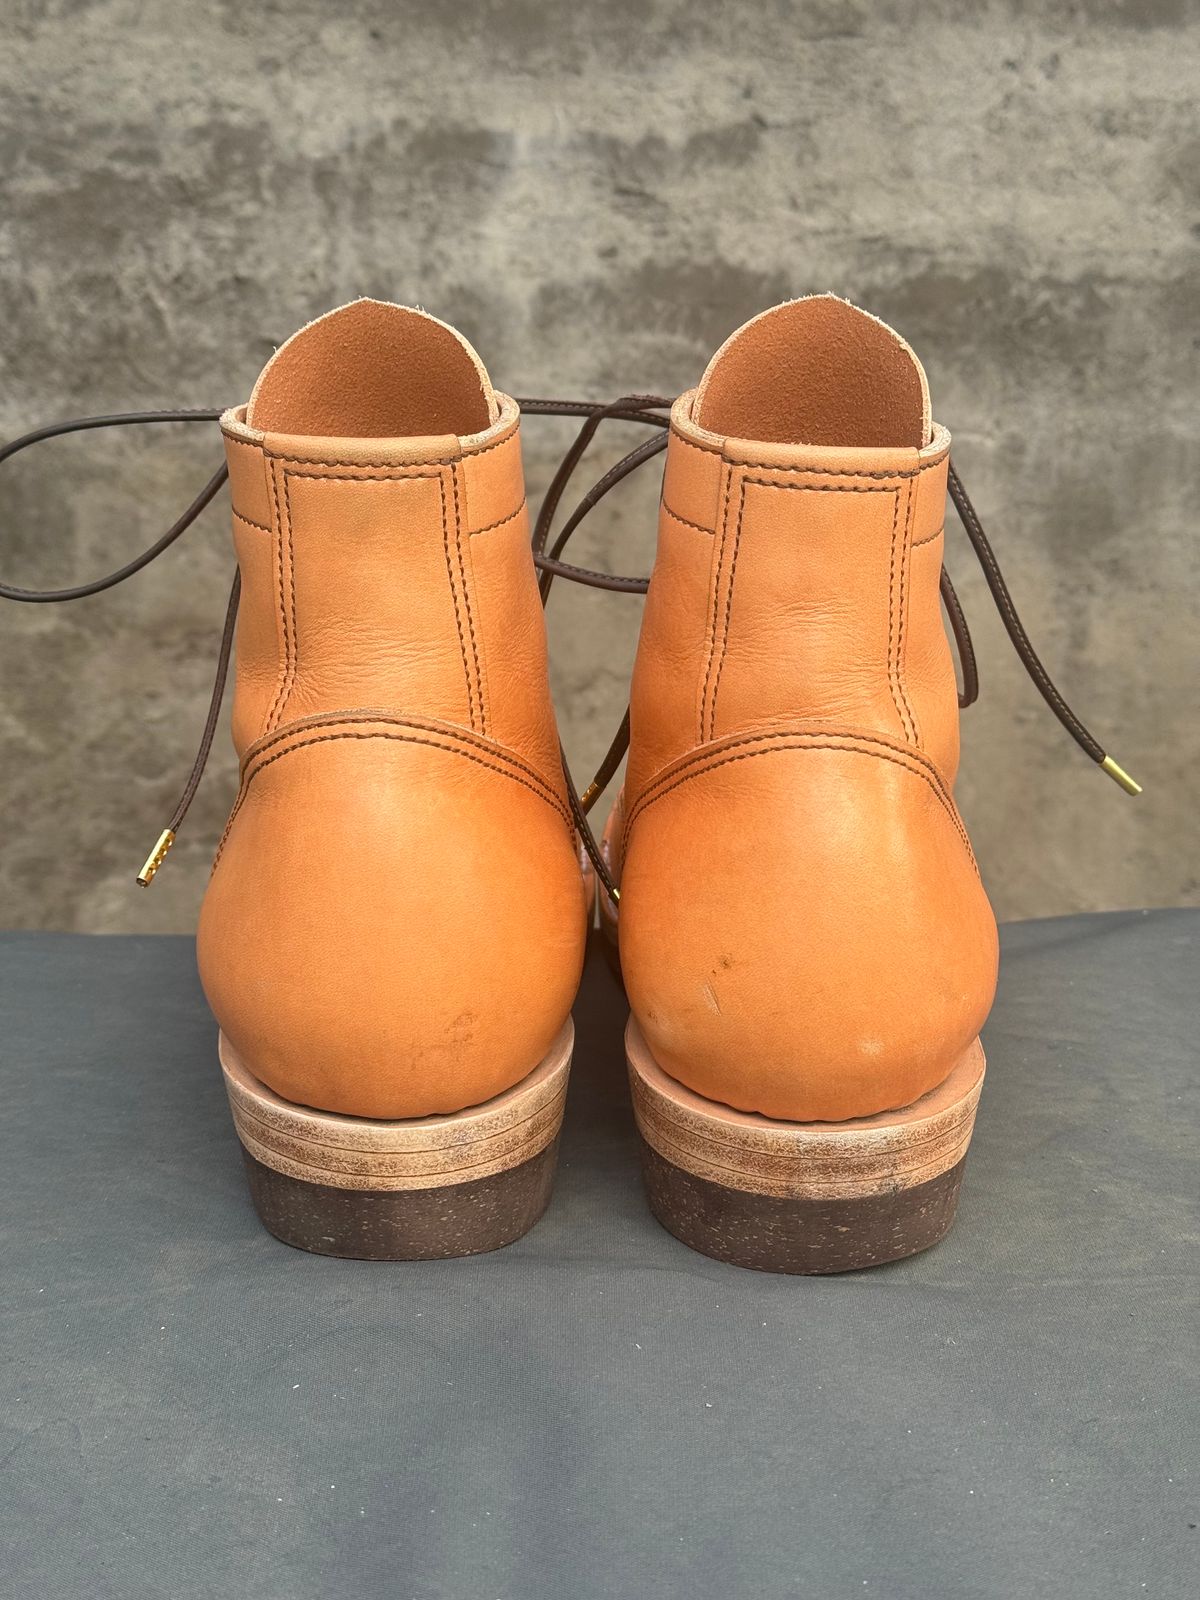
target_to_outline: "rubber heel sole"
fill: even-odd
[[[286,1102],[253,1076],[222,1034],[218,1049],[254,1206],[267,1230],[287,1244],[318,1254],[370,1260],[410,1260],[458,1257],[495,1250],[523,1236],[543,1214],[551,1193],[573,1043],[573,1026],[569,1019],[546,1057],[523,1081],[496,1098],[458,1113],[411,1120],[376,1121],[324,1112]]]
[[[976,1039],[944,1083],[907,1108],[842,1123],[788,1123],[737,1111],[694,1094],[659,1069],[632,1017],[626,1031],[626,1049],[649,1203],[661,1225],[690,1247],[715,1259],[758,1270],[798,1274],[825,1274],[856,1270],[909,1256],[940,1242],[952,1225],[985,1069],[983,1049]]]

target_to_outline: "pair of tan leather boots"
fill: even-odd
[[[303,328],[267,364],[248,403],[222,414],[241,590],[232,721],[241,781],[200,915],[198,957],[255,1204],[268,1230],[309,1251],[385,1259],[452,1256],[492,1249],[522,1236],[548,1204],[573,1042],[571,1017],[595,895],[630,998],[627,1052],[650,1205],[667,1228],[698,1251],[743,1265],[790,1272],[832,1272],[894,1259],[935,1243],[951,1225],[985,1065],[978,1035],[993,1000],[997,928],[954,799],[960,696],[939,603],[950,436],[932,418],[924,371],[907,344],[878,320],[829,295],[781,304],[741,327],[670,409],[657,550],[633,678],[626,782],[590,865],[578,846],[589,830],[559,754],[536,563],[557,570],[529,536],[516,402],[494,390],[474,349],[449,326],[419,311],[362,299]],[[638,416],[636,399],[608,410]]]
[[[651,1207],[671,1231],[703,1253],[755,1267],[819,1273],[886,1261],[933,1244],[951,1224],[984,1068],[979,1038],[997,978],[996,927],[952,793],[958,754],[958,693],[939,600],[949,435],[932,420],[924,372],[909,347],[883,324],[833,296],[779,305],[735,332],[671,410],[657,548],[633,679],[627,776],[602,841],[601,924],[618,946],[631,1012],[626,1045]],[[451,327],[421,312],[363,299],[302,328],[267,364],[248,403],[223,415],[241,593],[232,720],[242,779],[200,915],[198,958],[256,1206],[270,1231],[311,1251],[391,1259],[468,1254],[509,1243],[533,1225],[549,1199],[573,1040],[572,1019],[596,877],[582,860],[550,699],[545,629],[526,511],[517,403],[494,390],[476,353]]]

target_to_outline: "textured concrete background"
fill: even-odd
[[[509,392],[609,396],[636,387],[673,392],[695,381],[712,349],[740,320],[787,295],[833,288],[895,323],[926,360],[936,405],[1037,644],[1070,700],[1147,791],[1129,801],[1082,757],[1039,701],[1008,646],[961,534],[951,533],[949,562],[977,635],[984,699],[966,718],[961,802],[1000,914],[1020,916],[1090,908],[1197,902],[1197,418],[1200,14],[1185,2],[705,4],[652,0],[558,6],[526,1],[258,5],[5,1],[0,8],[0,437],[70,413],[242,400],[273,345],[314,314],[361,293],[422,303],[462,327]],[[190,929],[234,781],[226,735],[168,867],[146,894],[131,882],[185,778],[204,713],[231,563],[224,511],[214,507],[174,552],[119,592],[64,608],[0,608],[0,924],[78,929]],[[220,459],[216,430],[169,429],[58,441],[0,470],[0,568],[7,581],[39,586],[78,581],[127,559],[163,529]],[[563,591],[552,603],[557,695],[570,752],[581,769],[595,763],[621,713],[638,620],[637,600]],[[657,487],[650,468],[592,519],[579,553],[624,571],[648,565]],[[531,494],[538,493],[565,434],[536,420],[526,430]],[[615,431],[596,471],[630,442]]]

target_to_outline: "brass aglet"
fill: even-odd
[[[169,850],[175,841],[175,832],[167,827],[162,832],[137,877],[138,884],[144,887],[149,885],[161,866]]]
[[[580,808],[586,817],[602,792],[595,782],[591,782],[580,797]]]
[[[1135,796],[1142,793],[1142,786],[1135,780],[1114,760],[1107,755],[1102,762],[1102,770],[1116,782],[1127,793]]]

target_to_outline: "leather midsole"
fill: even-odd
[[[667,1161],[695,1175],[731,1188],[768,1195],[830,1199],[897,1191],[924,1183],[956,1165],[965,1155],[972,1133],[985,1070],[984,1050],[977,1039],[968,1047],[945,1081],[908,1107],[846,1122],[787,1122],[740,1111],[702,1097],[670,1077],[657,1065],[633,1017],[626,1029],[626,1048],[636,1121],[642,1138]]]
[[[371,1190],[434,1188],[487,1177],[528,1161],[552,1143],[561,1126],[574,1034],[569,1017],[546,1057],[519,1084],[488,1101],[454,1114],[386,1121],[339,1115],[289,1103],[254,1077],[222,1033],[219,1052],[234,1123],[242,1145],[260,1163],[289,1176],[332,1187]]]

